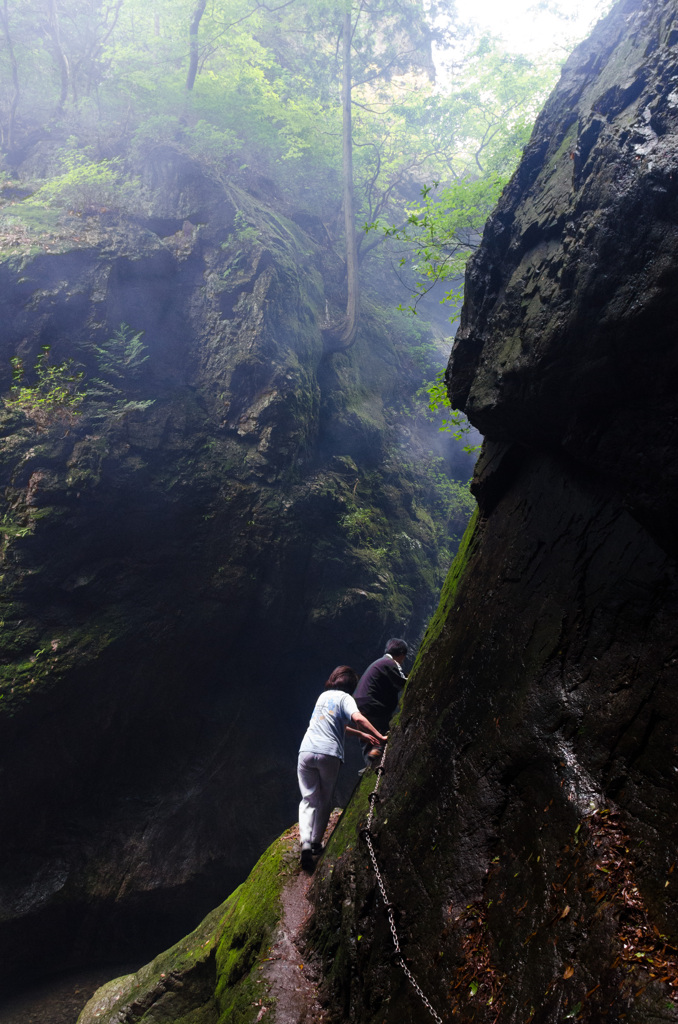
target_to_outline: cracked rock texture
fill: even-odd
[[[474,483],[480,507],[453,564],[415,664],[391,739],[373,825],[376,851],[407,965],[440,1019],[495,1024],[621,1024],[678,1021],[677,764],[678,600],[675,527],[678,456],[676,299],[678,155],[678,13],[674,2],[623,0],[571,58],[468,271],[467,300],[452,358],[451,393],[487,438]],[[423,1024],[434,1018],[394,958],[391,932],[361,835],[375,779],[368,772],[348,806],[316,869],[306,950],[323,968],[320,1003],[338,1024]],[[204,1019],[255,1020],[260,1010],[249,989],[242,1017],[223,1015],[249,970],[257,971],[258,906],[240,897],[247,924],[233,915],[209,991],[217,994]],[[164,1020],[200,1020],[203,993]]]
[[[0,255],[0,387],[9,396],[12,356],[20,356],[30,376],[41,346],[50,345],[54,365],[71,358],[84,371],[87,395],[77,418],[32,418],[3,403],[0,426],[2,645],[0,656],[0,981],[92,962],[148,957],[182,935],[241,882],[261,851],[296,815],[295,752],[319,688],[336,663],[353,662],[362,671],[391,634],[421,635],[451,557],[449,525],[462,533],[469,510],[452,510],[443,477],[458,459],[458,476],[470,476],[470,458],[460,452],[432,466],[431,444],[444,448],[435,426],[418,420],[413,397],[425,373],[420,360],[431,341],[366,290],[362,332],[349,353],[326,354],[320,329],[328,300],[341,293],[341,262],[265,201],[208,180],[192,162],[165,147],[154,150],[144,171],[150,185],[163,189],[157,215],[140,222],[95,216],[65,223],[58,241]],[[118,350],[116,370],[102,391],[100,351],[123,323],[142,335],[145,360],[129,360]]]
[[[410,678],[398,726],[392,735],[376,818],[377,851],[409,966],[441,1018],[483,1022],[654,1022],[678,1020],[678,832],[678,593],[676,576],[678,451],[678,11],[674,0],[623,0],[571,57],[468,270],[465,308],[450,363],[450,396],[487,438],[473,481],[480,509],[454,564]],[[317,872],[312,942],[325,960],[325,991],[341,1022],[419,1024],[432,1017],[392,957],[392,940],[364,848],[356,834],[372,783],[365,779]]]

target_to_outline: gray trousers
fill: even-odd
[[[298,754],[298,780],[302,799],[299,806],[299,824],[301,844],[321,843],[332,810],[334,789],[341,762],[340,757],[303,751]]]

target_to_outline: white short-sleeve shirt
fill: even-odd
[[[339,690],[326,690],[319,697],[300,747],[300,752],[308,752],[326,754],[339,757],[343,762],[345,726],[350,723],[353,714],[358,711],[357,704],[351,695]]]

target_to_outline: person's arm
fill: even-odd
[[[352,721],[356,723],[369,734],[367,738],[371,740],[376,739],[379,743],[383,743],[387,742],[388,737],[380,733],[368,720],[360,711],[355,711],[351,717]]]
[[[374,743],[375,737],[362,730],[347,726],[345,732],[353,734],[361,738]]]
[[[402,667],[395,659],[391,658],[389,662],[384,667],[388,680],[396,689],[401,690],[407,681],[407,677],[403,671]]]

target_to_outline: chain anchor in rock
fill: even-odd
[[[379,799],[377,794],[383,773],[387,747],[385,746],[380,762],[376,770],[376,778],[374,790],[369,798],[369,810],[365,826],[359,830],[360,838],[364,840],[367,846],[384,906],[387,912],[394,948],[391,955],[394,963],[401,968],[426,1008],[437,1024],[443,1024],[443,1021],[427,998],[407,965],[405,958],[401,950],[395,922],[395,908],[388,896],[382,876],[379,869],[372,839],[372,822],[375,805]]]

